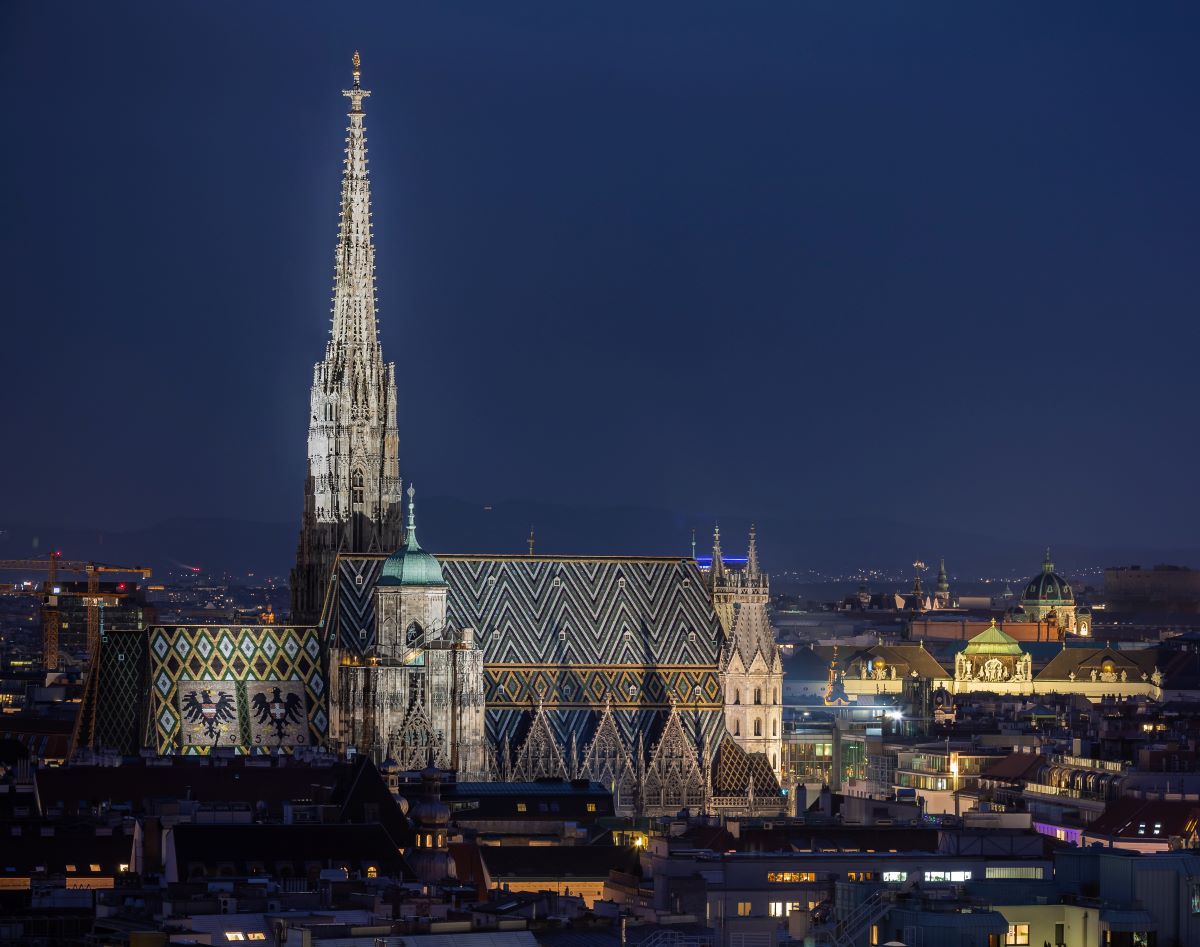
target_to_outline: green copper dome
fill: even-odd
[[[1022,655],[1022,650],[1017,641],[997,627],[993,619],[990,627],[972,638],[964,649],[964,654],[1015,655]]]
[[[415,517],[414,488],[410,485],[408,491],[408,519],[405,543],[385,560],[378,586],[446,586],[446,582],[439,562],[433,555],[422,549],[417,541],[415,529]]]
[[[1026,587],[1022,600],[1031,604],[1069,605],[1074,603],[1073,592],[1067,581],[1060,575],[1055,572],[1048,548],[1041,573],[1033,577]]]

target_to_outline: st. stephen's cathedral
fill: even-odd
[[[418,502],[411,485],[404,494],[399,469],[395,365],[384,361],[377,325],[364,103],[357,53],[351,90],[336,258],[332,327],[324,358],[313,370],[303,517],[292,583],[292,624],[242,628],[195,625],[108,636],[103,643],[81,712],[81,746],[135,752],[145,746],[159,753],[355,752],[404,769],[419,769],[431,759],[465,781],[529,781],[548,777],[597,780],[612,788],[620,810],[670,814],[682,808],[732,811],[780,797],[783,664],[768,615],[768,578],[760,569],[753,530],[744,569],[726,565],[717,531],[709,568],[689,557],[433,555],[418,543]]]

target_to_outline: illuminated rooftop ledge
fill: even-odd
[[[1066,787],[1059,787],[1045,784],[1033,783],[1026,783],[1023,792],[1049,796],[1055,796],[1084,801],[1090,801],[1102,803],[1106,801],[1105,796],[1090,792]]]

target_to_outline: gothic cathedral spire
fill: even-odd
[[[318,622],[338,552],[391,552],[401,544],[402,528],[394,363],[383,362],[377,323],[368,169],[363,103],[371,93],[361,86],[360,56],[354,53],[352,87],[342,93],[350,102],[341,194],[331,329],[324,360],[314,366],[311,394],[305,505],[296,565],[292,575],[292,622]]]

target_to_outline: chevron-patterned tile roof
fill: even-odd
[[[565,747],[571,736],[589,741],[606,701],[612,701],[615,723],[629,740],[658,738],[673,699],[680,705],[703,743],[712,742],[724,728],[718,663],[725,641],[704,580],[693,559],[671,557],[493,556],[437,554],[449,587],[446,613],[454,626],[474,628],[484,651],[488,738],[498,747],[507,735],[515,750],[539,701],[547,705],[548,720]],[[361,655],[372,646],[375,637],[373,592],[384,557],[376,555],[340,556],[332,610],[341,647]]]

